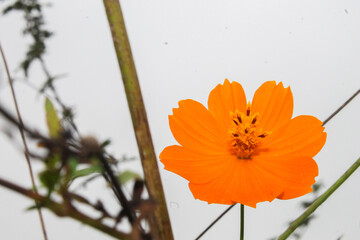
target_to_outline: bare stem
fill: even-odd
[[[220,215],[213,221],[211,223],[205,230],[203,230],[195,240],[199,240],[212,226],[216,223],[229,211],[236,205],[236,203],[230,206]]]
[[[14,104],[16,109],[17,116],[19,124],[18,127],[24,147],[25,150],[24,155],[27,162],[29,172],[33,189],[37,194],[37,190],[34,178],[31,162],[30,163],[29,151],[26,140],[24,132],[24,126],[23,122],[18,105],[17,100],[10,73],[4,53],[0,43],[0,51],[2,56],[6,71],[13,99]],[[38,208],[37,208],[40,221],[44,239],[46,240],[48,239],[45,225],[41,209],[39,206]],[[35,198],[35,203],[38,207],[38,203],[36,199]]]
[[[358,89],[347,101],[343,104],[334,112],[323,122],[323,126],[324,125],[340,112],[344,107],[348,104],[360,93],[360,89]]]
[[[155,226],[151,229],[154,239],[165,240],[172,240],[173,236],[167,208],[156,157],[152,141],[148,122],[140,88],[134,62],[119,1],[120,0],[103,0],[104,5],[111,31],[114,45],[126,93],[138,147],[146,181],[148,191],[151,198],[156,201],[157,205],[153,219],[149,219],[153,223],[149,226]]]

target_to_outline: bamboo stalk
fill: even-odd
[[[151,226],[155,226],[151,229],[154,239],[159,240],[172,240],[173,236],[167,208],[156,157],[152,141],[148,122],[140,88],[134,62],[128,38],[119,0],[103,0],[104,5],[111,31],[114,45],[120,69],[130,111],[143,169],[147,187],[150,197],[157,202],[157,206]]]

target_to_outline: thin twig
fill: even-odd
[[[229,207],[220,215],[204,230],[195,240],[199,240],[209,229],[223,217],[227,212],[233,208],[236,204],[234,204]]]
[[[358,90],[356,91],[358,92],[356,92],[343,104],[334,112],[323,122],[323,126],[329,121],[336,115],[348,104],[360,93],[360,89]]]
[[[37,134],[28,128],[25,124],[21,125],[18,121],[15,116],[14,116],[2,106],[0,104],[0,114],[1,114],[10,122],[15,125],[19,128],[21,128],[26,132],[32,137],[37,137]]]
[[[22,141],[24,146],[25,152],[24,151],[25,158],[27,162],[29,172],[31,180],[32,186],[32,187],[37,195],[37,190],[34,178],[32,167],[30,160],[28,147],[27,144],[24,133],[24,126],[22,118],[19,109],[16,97],[15,92],[7,63],[3,50],[0,43],[0,51],[2,56],[6,71],[14,103],[16,110],[18,121],[20,125],[18,126]],[[35,203],[37,207],[37,210],[39,217],[44,238],[46,240],[48,239],[44,221],[41,209],[38,203],[35,199]]]
[[[78,202],[88,206],[92,208],[97,211],[101,212],[102,214],[101,219],[106,217],[107,218],[114,219],[115,217],[110,214],[105,208],[99,200],[94,204],[89,201],[89,200],[82,196],[73,192],[69,192],[67,193],[71,200],[74,200]]]
[[[104,170],[107,175],[106,180],[109,181],[110,185],[112,186],[113,190],[121,205],[125,213],[128,218],[130,223],[133,224],[135,221],[135,215],[131,209],[125,195],[122,190],[119,182],[115,176],[110,166],[106,160],[103,156],[99,156],[99,158],[104,168]]]

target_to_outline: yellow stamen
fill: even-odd
[[[231,142],[231,151],[240,159],[247,159],[251,158],[251,156],[257,149],[261,143],[262,140],[272,132],[265,131],[259,126],[260,124],[258,120],[259,116],[259,113],[252,114],[251,110],[251,106],[250,101],[247,105],[245,113],[236,110],[235,113],[230,112],[232,118],[233,124],[229,131]]]

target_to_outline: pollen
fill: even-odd
[[[245,112],[241,112],[236,109],[235,112],[229,112],[232,119],[232,125],[229,130],[230,138],[231,152],[236,155],[240,159],[250,159],[253,154],[255,154],[263,139],[267,137],[272,132],[264,131],[260,126],[259,117],[259,113],[252,113],[250,101],[247,105]]]

